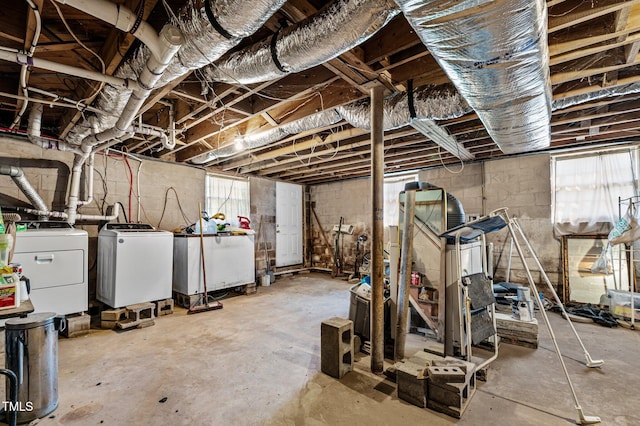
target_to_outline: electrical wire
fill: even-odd
[[[184,211],[180,202],[179,195],[174,187],[170,187],[166,189],[164,200],[163,207],[160,219],[156,228],[160,228],[166,210],[168,199],[168,195],[169,191],[173,191],[175,195],[178,206],[183,219],[185,221],[185,225],[189,225],[193,223],[186,215]]]
[[[116,204],[120,205],[122,210],[122,213],[124,217],[125,221],[125,223],[129,223],[129,221],[123,204],[119,201],[114,204]]]
[[[72,30],[68,24],[60,8],[55,0],[50,0],[57,12],[66,29],[76,42],[93,56],[96,57],[101,65],[101,71],[104,75],[106,71],[106,66],[100,55],[95,52],[86,46],[76,35]],[[81,102],[85,102],[93,100],[103,88],[105,84],[104,82],[100,82],[100,83],[90,96],[82,99]]]
[[[446,166],[446,165],[443,160],[440,145],[438,145],[438,157],[440,162],[444,169],[450,173],[455,174],[459,174],[463,172],[465,165],[464,160],[460,159],[461,166],[459,170],[455,171]]]

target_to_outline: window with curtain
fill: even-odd
[[[551,157],[552,213],[555,235],[582,234],[591,233],[602,234],[607,233],[619,218],[618,200],[637,195],[638,157],[637,146],[623,149],[614,149],[588,153],[559,155]]]
[[[227,222],[235,226],[239,225],[237,216],[242,216],[249,217],[250,213],[249,182],[247,179],[238,179],[209,174],[206,178],[205,191],[205,209],[211,217],[219,212],[224,213]]]
[[[399,218],[399,193],[404,190],[404,187],[407,182],[413,182],[418,180],[418,174],[414,174],[412,175],[406,175],[399,177],[385,178],[384,183],[384,226],[398,226]]]

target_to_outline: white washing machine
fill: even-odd
[[[22,264],[24,275],[29,278],[31,287],[30,298],[36,312],[54,312],[60,315],[84,312],[88,309],[88,234],[85,230],[74,229],[68,224],[64,222],[32,222],[27,224],[27,230],[16,233],[15,248],[12,262]]]
[[[149,224],[120,223],[106,224],[98,233],[97,299],[113,308],[118,308],[134,304],[172,298],[172,289],[173,237],[172,232],[157,230]]]

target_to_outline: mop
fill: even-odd
[[[209,303],[209,298],[207,290],[206,267],[203,232],[202,211],[201,205],[199,202],[199,234],[201,254],[201,262],[203,277],[203,286],[204,292],[202,296],[204,300],[200,299],[200,304],[190,306],[190,307],[187,313],[192,314],[224,308],[223,307],[222,303],[218,301],[214,301],[213,303]]]
[[[587,360],[587,366],[594,367],[602,365],[604,361],[598,360],[592,360],[584,346],[571,322],[565,312],[562,304],[559,299],[548,278],[544,272],[538,260],[529,243],[515,219],[510,219],[505,209],[501,209],[505,218],[514,244],[523,264],[527,277],[529,283],[535,294],[539,294],[531,273],[525,259],[523,251],[516,237],[516,229],[518,230],[530,253],[534,259],[539,269],[552,292],[556,301],[561,308],[574,333],[578,339],[585,353]],[[556,353],[561,365],[568,384],[579,416],[577,423],[583,425],[600,423],[601,419],[597,416],[586,416],[579,402],[561,353],[554,333],[545,310],[539,297],[535,298],[543,318],[552,340]]]

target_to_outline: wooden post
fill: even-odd
[[[382,373],[384,369],[384,289],[383,226],[384,170],[384,146],[383,123],[383,87],[379,85],[371,88],[371,163],[372,223],[372,245],[371,284],[372,288],[371,301],[371,372],[378,374]]]
[[[407,328],[407,321],[409,301],[409,288],[411,279],[412,263],[412,255],[414,224],[415,206],[415,190],[405,191],[404,204],[403,227],[402,232],[400,270],[399,272],[398,289],[397,318],[394,353],[395,360],[398,361],[405,358],[405,347]]]

